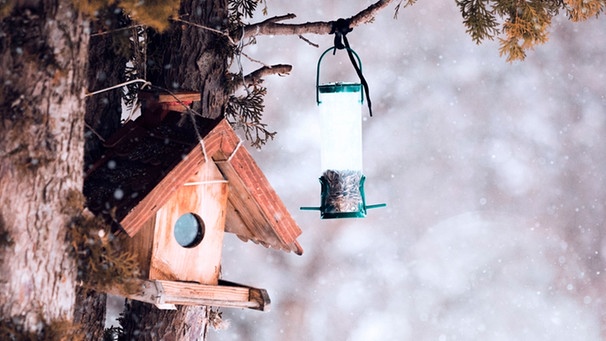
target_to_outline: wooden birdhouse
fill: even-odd
[[[264,246],[301,254],[303,250],[296,240],[301,231],[257,165],[227,121],[223,119],[208,119],[188,115],[185,105],[200,99],[198,93],[182,93],[175,95],[146,93],[142,95],[143,106],[142,115],[135,121],[130,121],[105,143],[105,154],[87,173],[84,190],[90,210],[112,222],[117,232],[124,235],[128,251],[135,255],[141,270],[138,292],[125,292],[117,287],[118,294],[167,308],[182,304],[242,307],[264,310],[269,306],[269,298],[265,290],[227,282],[220,278],[223,237],[225,232],[236,234],[243,241],[250,240]]]

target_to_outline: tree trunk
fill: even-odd
[[[226,79],[227,59],[230,55],[229,42],[226,36],[185,23],[178,22],[172,25],[169,33],[150,35],[148,57],[153,58],[152,62],[148,62],[148,80],[155,85],[171,91],[179,89],[201,91],[201,101],[199,111],[202,116],[210,118],[216,118],[223,114],[227,98]],[[227,0],[183,0],[181,4],[181,16],[191,23],[216,30],[224,31],[228,22]]]
[[[208,329],[208,317],[209,309],[206,307],[184,306],[178,306],[176,310],[161,310],[149,304],[136,301],[129,301],[126,305],[122,326],[125,333],[120,340],[128,340],[151,341],[158,340],[169,341],[192,340],[190,341],[205,340]]]
[[[0,166],[0,328],[0,340],[12,335],[34,338],[47,338],[51,335],[61,335],[60,329],[73,320],[75,293],[76,266],[68,237],[68,228],[73,216],[81,212],[83,201],[81,193],[83,178],[82,174],[85,75],[88,38],[84,21],[68,0],[49,0],[38,2],[18,2],[10,16],[2,19],[0,37],[0,58],[2,67],[0,79],[0,137],[0,152],[2,159]]]
[[[148,64],[148,78],[154,85],[162,87],[171,91],[179,89],[200,91],[202,100],[198,109],[203,116],[213,118],[223,115],[227,99],[225,78],[228,52],[228,42],[225,36],[186,24],[178,23],[172,26],[170,31],[161,35],[155,35],[147,45],[157,50],[150,50],[147,55],[153,58],[153,62]],[[138,302],[131,302],[125,313],[123,324],[127,341],[134,337],[139,340],[161,339],[166,340],[202,340],[206,338],[208,307],[180,307],[175,311],[162,311],[150,305]],[[221,30],[227,26],[227,0],[204,1],[200,0],[184,0],[181,6],[182,16],[188,21],[203,26]]]
[[[91,23],[91,33],[97,33],[90,37],[88,51],[88,64],[87,81],[89,93],[105,89],[125,81],[125,70],[128,59],[126,55],[115,48],[129,41],[132,31],[121,29],[131,23],[114,5],[107,9],[102,9],[103,13],[98,15],[99,19]],[[86,98],[84,165],[84,171],[90,168],[94,162],[100,158],[104,151],[103,142],[121,127],[122,105],[122,89],[118,88],[90,96]],[[80,287],[77,291],[75,314],[74,318],[86,340],[101,340],[105,329],[106,307],[106,294],[92,290]],[[114,31],[111,35],[105,33]]]
[[[82,287],[78,287],[76,291],[76,306],[74,316],[74,324],[78,327],[80,335],[86,340],[102,340],[105,329],[106,307],[106,294],[102,293]]]
[[[98,21],[91,23],[91,32],[99,34],[90,37],[88,58],[89,66],[87,76],[88,91],[93,92],[105,89],[125,81],[126,64],[129,58],[123,50],[128,50],[128,43],[133,34],[130,30],[125,30],[124,26],[132,24],[114,5],[109,8],[103,10],[104,14],[100,14]],[[89,169],[95,161],[99,159],[103,153],[103,142],[121,127],[122,105],[122,88],[118,88],[87,97],[86,103],[86,117],[84,167],[85,171]],[[117,49],[116,46],[126,46],[121,49]]]

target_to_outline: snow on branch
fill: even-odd
[[[295,14],[287,14],[285,15],[273,17],[258,23],[245,26],[243,32],[243,36],[239,39],[262,35],[289,35],[318,34],[323,35],[330,34],[332,27],[332,21],[326,21],[310,22],[298,24],[291,24],[279,23],[282,21],[295,18]],[[350,18],[350,27],[354,27],[372,21],[378,12],[395,0],[380,0]]]

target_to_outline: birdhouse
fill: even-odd
[[[226,120],[192,117],[185,113],[186,105],[199,99],[199,93],[164,94],[144,93],[141,97],[143,104],[142,114],[137,120],[128,122],[105,143],[105,154],[86,174],[84,192],[90,210],[112,222],[117,232],[124,236],[127,251],[135,255],[141,270],[141,277],[137,279],[140,290],[134,293],[115,288],[118,294],[166,308],[181,304],[238,307],[266,310],[270,302],[266,290],[229,282],[220,278],[222,249],[224,232],[234,233],[243,241],[249,240],[264,246],[301,254],[303,250],[296,240],[301,231],[247,150],[241,146],[242,142]]]

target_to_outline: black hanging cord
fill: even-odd
[[[372,107],[371,100],[369,94],[369,89],[368,84],[365,79],[359,66],[353,54],[346,36],[346,34],[354,30],[350,26],[350,20],[341,18],[336,21],[332,22],[332,26],[330,34],[335,34],[334,41],[335,51],[332,53],[335,54],[337,49],[346,49],[350,60],[364,88],[368,106],[370,116],[372,117]]]

